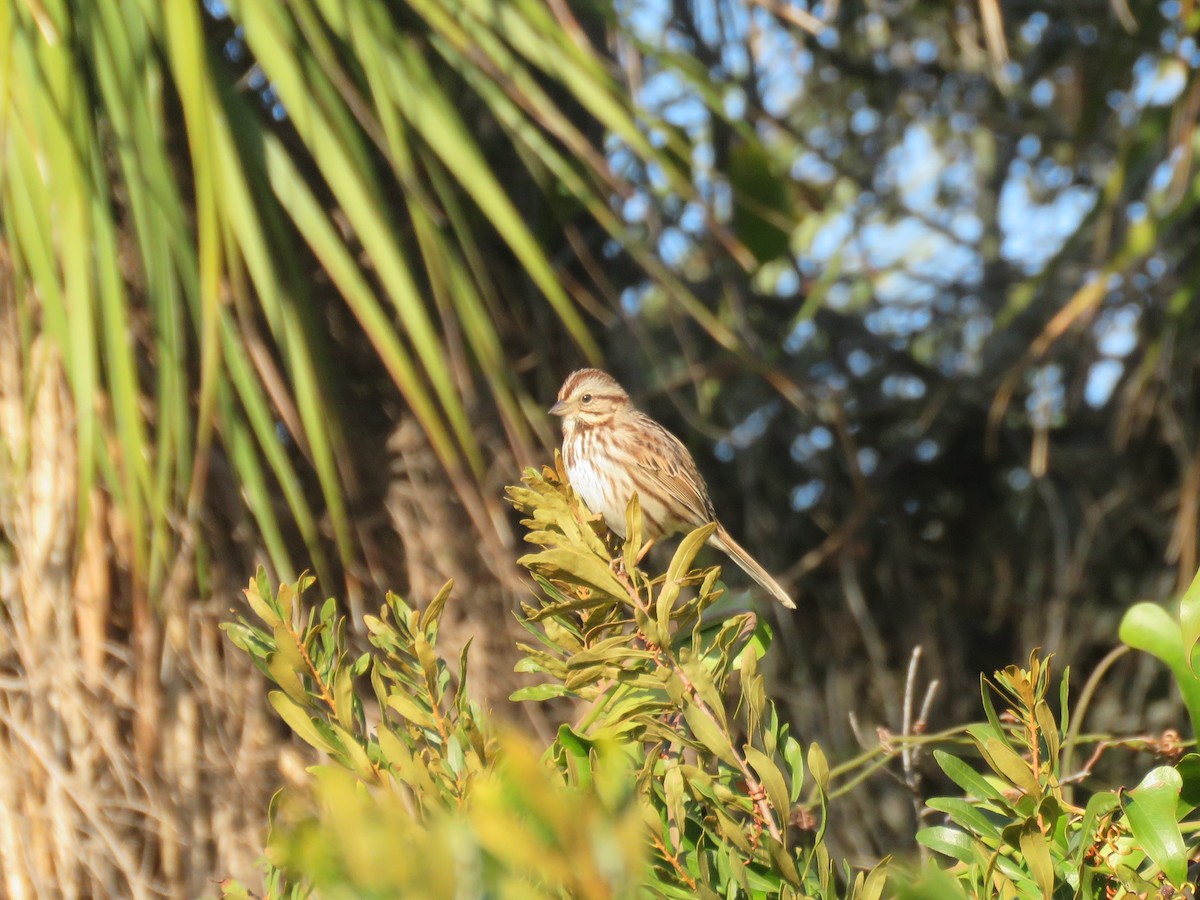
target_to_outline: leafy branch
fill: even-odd
[[[518,668],[546,679],[513,695],[518,700],[565,696],[580,700],[585,710],[572,727],[561,727],[554,754],[569,757],[572,747],[619,736],[637,760],[645,788],[659,809],[658,832],[654,839],[663,876],[677,880],[680,890],[690,882],[711,883],[711,872],[725,870],[747,891],[754,884],[784,891],[803,891],[814,872],[813,854],[801,849],[788,827],[805,779],[804,753],[769,701],[758,665],[770,645],[770,631],[754,612],[713,610],[724,596],[719,568],[692,568],[713,527],[703,527],[683,537],[664,574],[651,578],[635,566],[641,542],[641,516],[636,496],[627,511],[627,540],[615,552],[601,539],[602,530],[567,486],[560,462],[553,468],[526,472],[522,486],[508,490],[511,502],[523,513],[529,542],[539,548],[519,561],[532,572],[545,598],[541,605],[524,604],[521,621],[536,642],[522,645],[526,655]],[[807,752],[817,784],[823,830],[827,766],[819,747]]]

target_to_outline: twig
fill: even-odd
[[[302,658],[311,676],[320,690],[320,695],[322,699],[336,715],[337,711],[335,701],[327,686],[317,670],[298,632],[294,630],[291,622],[283,621],[286,631],[297,647]]]
[[[819,35],[829,27],[827,23],[806,10],[794,5],[766,0],[751,0],[772,15],[789,23],[815,36]]]
[[[660,852],[664,859],[671,863],[679,878],[683,880],[691,890],[695,891],[697,888],[697,883],[687,872],[682,866],[678,860],[678,856],[669,851],[659,836],[654,835],[651,840],[655,846]]]
[[[922,651],[922,647],[918,645],[913,648],[908,667],[903,705],[902,724],[902,734],[906,736],[912,733],[912,719],[913,697],[917,672]],[[914,761],[916,757],[916,750],[906,742],[901,748],[902,767],[905,775],[905,781],[909,788],[915,793],[919,784],[919,775],[914,772]]]
[[[1062,767],[1064,771],[1070,771],[1076,746],[1078,742],[1082,724],[1091,701],[1103,678],[1114,664],[1132,649],[1127,645],[1122,645],[1109,652],[1093,670],[1086,681],[1075,704],[1070,723],[1062,743]]]
[[[772,812],[772,807],[764,789],[746,760],[731,743],[731,751],[755,808],[756,815],[765,825],[773,838],[782,845],[784,835]],[[643,636],[647,647],[655,652],[660,662],[670,668],[679,678],[690,701],[720,729],[720,721],[711,708],[699,694],[695,686],[672,655],[660,646]],[[628,574],[622,571],[617,576],[635,606],[648,618],[653,618],[653,613],[630,582]]]
[[[762,785],[756,778],[747,762],[731,743],[732,753],[745,782],[750,796],[754,803],[757,811],[774,839],[783,844],[783,834],[772,814],[772,808]],[[716,725],[720,727],[719,719],[705,701],[699,695],[694,685],[672,658],[672,667],[681,680],[692,702]]]
[[[1081,770],[1072,774],[1061,777],[1059,782],[1063,785],[1079,783],[1090,776],[1093,768],[1108,748],[1121,742],[1099,741],[1089,759],[1084,764]]]
[[[902,736],[906,738],[925,732],[928,713],[939,683],[934,679],[927,688],[917,719],[913,720],[913,714],[917,676],[924,648],[918,645],[913,648],[908,667],[903,705]],[[923,748],[920,744],[905,740],[901,746],[901,757],[905,783],[911,793],[915,821],[920,825],[924,806],[921,796],[921,775],[917,765]],[[921,846],[922,858],[928,858],[928,849]]]

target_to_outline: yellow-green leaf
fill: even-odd
[[[829,768],[827,759],[822,749],[816,742],[810,745],[807,758],[808,768],[816,784],[822,793],[827,793],[829,784]]]
[[[311,716],[305,709],[281,691],[271,691],[268,696],[270,703],[297,736],[316,749],[331,755],[336,754],[342,749],[323,735],[314,724]]]
[[[283,624],[273,627],[273,632],[277,647],[277,652],[284,663],[292,667],[295,671],[308,673],[308,667],[305,662],[299,646],[289,627]]]
[[[433,727],[434,720],[430,712],[401,690],[397,689],[388,695],[387,700],[388,707],[410,722],[422,727]]]
[[[748,763],[754,770],[766,791],[768,798],[780,821],[786,823],[789,809],[787,785],[783,775],[772,759],[750,744],[746,744],[743,749]]]
[[[1022,828],[1019,839],[1020,849],[1032,874],[1042,892],[1043,898],[1050,898],[1054,889],[1055,877],[1053,863],[1045,837],[1039,829],[1036,821],[1031,819]]]
[[[273,629],[282,625],[283,621],[279,615],[273,608],[268,600],[260,594],[260,583],[251,580],[249,587],[243,592],[252,609],[261,620]]]
[[[623,550],[625,570],[632,578],[636,572],[637,556],[641,549],[643,528],[643,519],[638,495],[636,490],[631,496],[626,508],[626,537]]]
[[[738,759],[729,737],[713,719],[694,702],[688,702],[684,709],[684,716],[694,738],[722,761],[733,767],[738,767]]]
[[[619,582],[607,564],[596,556],[571,548],[561,547],[523,556],[518,562],[532,571],[549,578],[569,581],[591,587],[623,602],[628,602],[628,596],[623,585]]]
[[[436,628],[454,585],[453,579],[447,581],[438,593],[429,604],[421,615],[420,628],[429,635],[431,626]]]
[[[671,764],[663,775],[663,785],[664,795],[667,811],[673,824],[681,831],[686,827],[686,818],[684,800],[684,781],[683,774],[678,764]]]
[[[990,729],[971,726],[968,731],[976,741],[978,748],[991,768],[1023,791],[1036,799],[1040,799],[1041,793],[1040,786],[1029,764],[1006,743],[992,734]]]
[[[351,728],[354,722],[354,698],[353,681],[350,669],[343,658],[339,663],[333,679],[333,695],[336,715],[339,723],[344,727]]]
[[[266,663],[269,674],[284,692],[292,699],[302,705],[308,703],[308,695],[295,669],[278,653],[268,655]]]

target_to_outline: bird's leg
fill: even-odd
[[[618,576],[624,573],[624,557],[622,551],[622,541],[615,533],[610,530],[605,537],[605,544],[610,556],[610,570]]]
[[[609,546],[611,559],[610,567],[615,574],[622,574],[624,570],[624,556],[621,550],[620,541],[613,535],[613,539]],[[652,537],[643,544],[634,559],[634,565],[638,566],[657,540]]]
[[[640,565],[642,560],[655,543],[655,538],[651,538],[646,541],[637,554],[635,558],[635,565]]]

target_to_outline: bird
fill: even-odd
[[[706,485],[689,451],[677,437],[634,405],[625,389],[608,373],[592,367],[572,372],[565,380],[549,413],[562,418],[562,457],[570,484],[591,512],[601,514],[607,527],[621,539],[626,539],[626,510],[633,493],[637,493],[644,521],[643,530],[649,542],[711,523],[717,526],[707,543],[723,552],[786,608],[795,609],[795,603],[777,581],[719,523]]]

